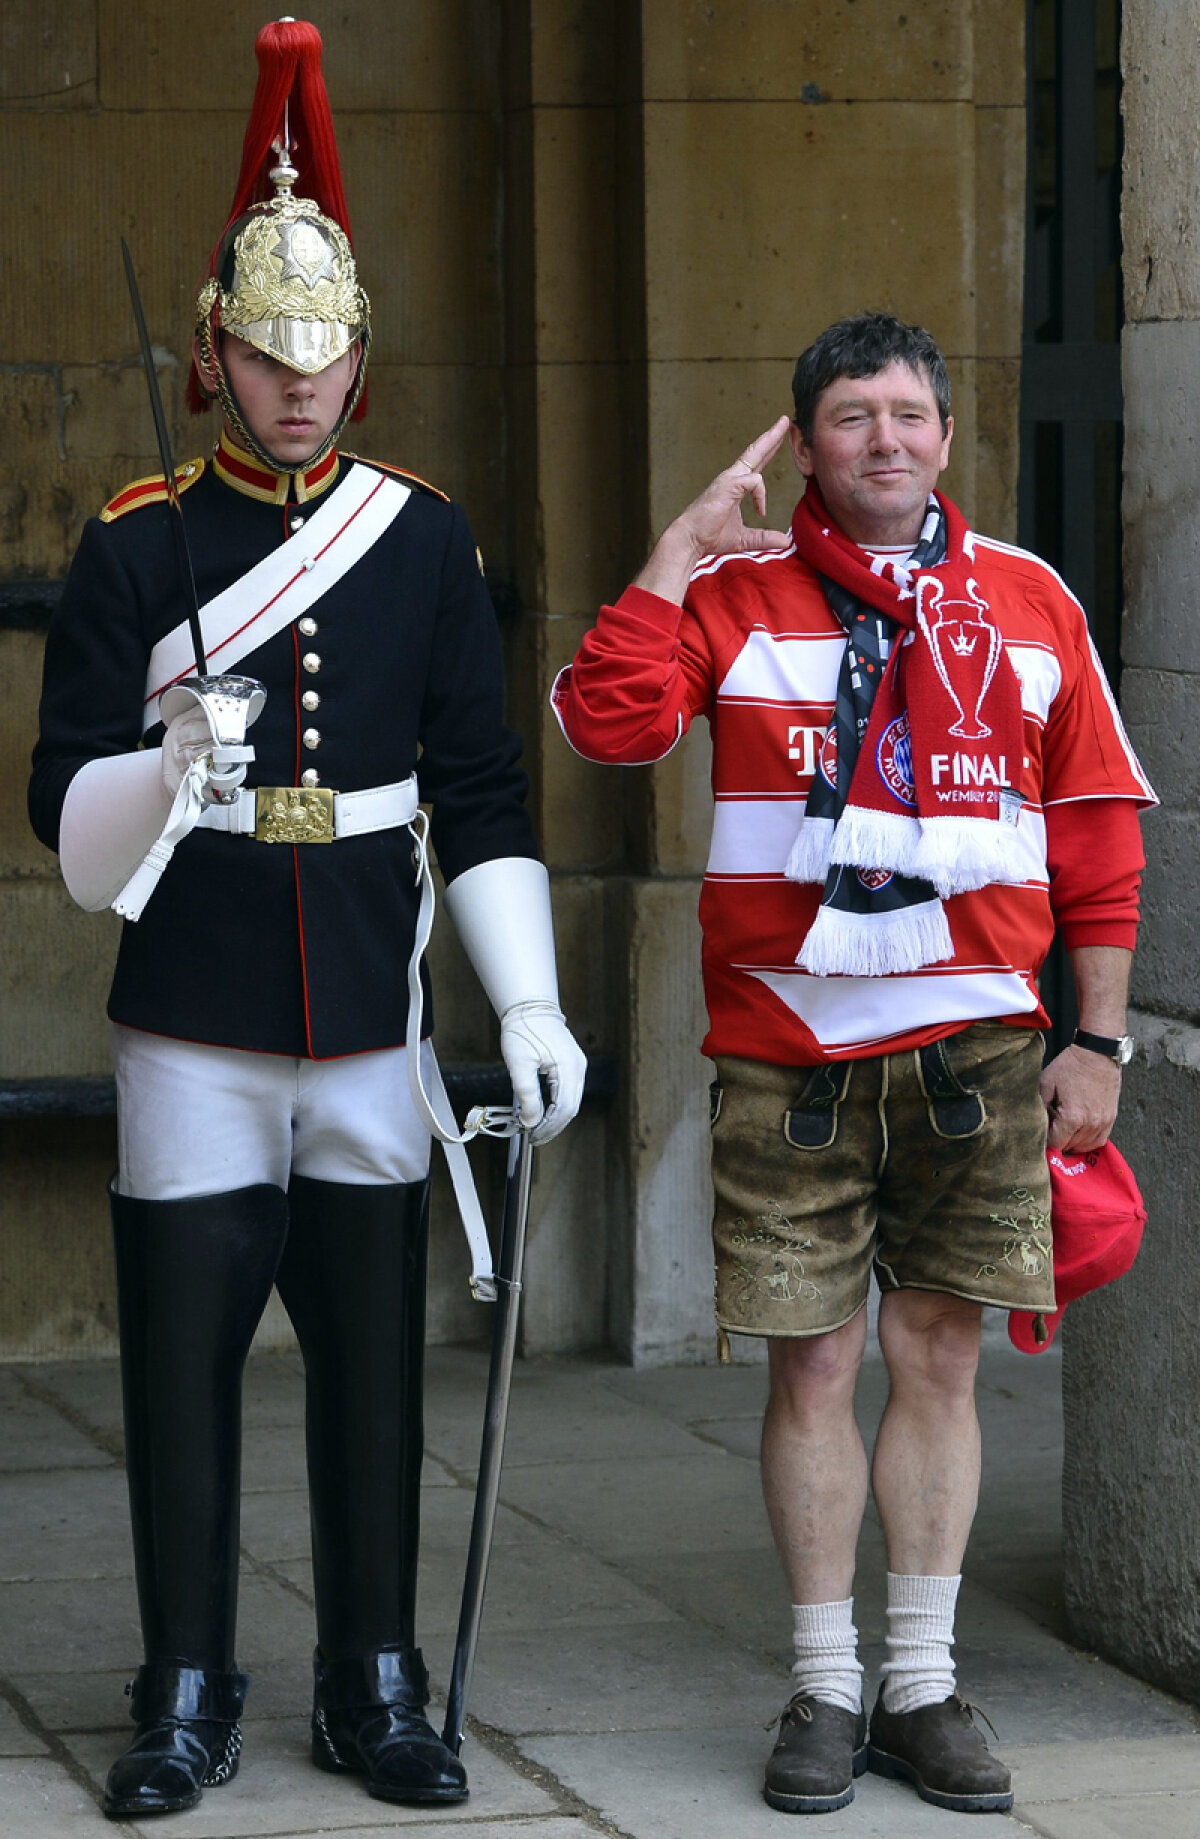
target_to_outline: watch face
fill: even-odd
[[[1132,1037],[1127,1035],[1119,1039],[1115,1056],[1116,1063],[1122,1067],[1128,1065],[1132,1059],[1134,1050],[1134,1042]]]

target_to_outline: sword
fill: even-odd
[[[193,567],[180,502],[168,430],[145,318],[131,253],[123,236],[120,242],[147,383],[168,504],[173,514],[171,521],[178,571],[195,656],[197,675],[202,680],[209,674],[201,627]]]
[[[534,1153],[529,1131],[520,1130],[510,1141],[501,1241],[496,1276],[498,1291],[477,1486],[460,1615],[442,1741],[457,1755],[463,1742],[466,1699],[472,1677],[497,1508],[515,1350]]]
[[[265,687],[255,679],[234,674],[210,675],[202,631],[194,573],[180,499],[166,418],[131,253],[125,238],[119,239],[139,341],[162,468],[179,580],[195,657],[196,676],[170,685],[159,701],[160,714],[165,722],[194,704],[204,710],[214,745],[208,759],[204,794],[218,804],[233,804],[246,777],[248,764],[254,759],[254,749],[246,744],[246,732],[260,713],[267,697]],[[161,861],[145,863],[145,875],[126,917],[137,918],[175,847],[174,841]],[[178,835],[176,842],[194,826],[195,816]],[[129,883],[121,898],[134,886]]]

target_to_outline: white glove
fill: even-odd
[[[193,702],[191,707],[173,718],[166,727],[161,747],[162,780],[169,797],[173,800],[192,762],[212,750],[214,743],[207,718],[199,706]]]
[[[62,811],[58,851],[64,880],[71,897],[87,911],[102,911],[125,885],[161,832],[171,810],[172,798],[165,790],[162,766],[157,749],[152,748],[90,760],[70,781]]]
[[[559,1005],[548,874],[544,866],[533,859],[510,857],[483,862],[457,876],[446,889],[444,903],[474,969],[501,1024],[501,1052],[512,1080],[522,1127],[529,1129],[535,1145],[549,1141],[573,1119],[581,1103],[586,1059],[567,1028]],[[543,1108],[538,1073],[544,1074],[550,1094],[550,1104]]]
[[[512,1081],[522,1127],[529,1129],[534,1145],[545,1144],[557,1136],[576,1115],[582,1099],[587,1059],[566,1026],[565,1018],[556,1004],[535,1000],[515,1003],[501,1015],[500,1050]],[[538,1074],[544,1075],[551,1102],[543,1106]]]

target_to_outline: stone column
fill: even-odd
[[[1200,1182],[1200,967],[1195,948],[1200,869],[1200,781],[1195,738],[1200,724],[1200,661],[1196,647],[1197,568],[1200,563],[1200,442],[1197,438],[1196,388],[1200,370],[1200,150],[1195,131],[1195,98],[1200,80],[1199,0],[1125,0],[1122,50],[1126,136],[1123,213],[1126,320],[1122,354],[1126,409],[1124,507],[1126,597],[1122,702],[1129,733],[1164,804],[1143,823],[1147,861],[1131,1023],[1139,1048],[1127,1076],[1116,1137],[1138,1174],[1150,1216],[1144,1246],[1131,1275],[1071,1308],[1064,1323],[1066,1452],[1064,1507],[1067,1608],[1078,1638],[1139,1674],[1192,1699],[1200,1699],[1200,1467],[1196,1459],[1195,1405],[1200,1395],[1200,1263],[1196,1251],[1196,1195]]]
[[[621,1004],[606,988],[605,883],[624,868],[626,787],[622,776],[580,760],[563,739],[547,702],[555,674],[570,660],[600,605],[632,571],[645,537],[629,535],[629,507],[640,503],[645,454],[629,379],[639,351],[640,288],[626,283],[637,267],[640,212],[636,177],[625,178],[628,112],[621,84],[633,9],[582,0],[505,0],[502,83],[508,549],[522,611],[509,645],[509,707],[525,741],[535,821],[552,879],[562,1001],[573,1031],[587,1050],[615,1051]],[[523,1351],[542,1354],[603,1345],[608,1340],[609,1212],[619,1151],[611,1106],[588,1106],[566,1134],[539,1154],[535,1169],[522,1317]]]

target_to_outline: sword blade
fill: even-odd
[[[498,1291],[478,1479],[457,1637],[448,1693],[443,1742],[457,1755],[462,1745],[466,1700],[473,1672],[497,1508],[515,1349],[534,1152],[529,1133],[523,1130],[511,1142],[500,1249],[496,1274]]]
[[[181,590],[192,641],[198,676],[207,677],[208,669],[199,616],[198,600],[192,563],[177,485],[169,435],[148,332],[132,259],[126,240],[121,237],[121,247],[148,389],[167,498]]]

